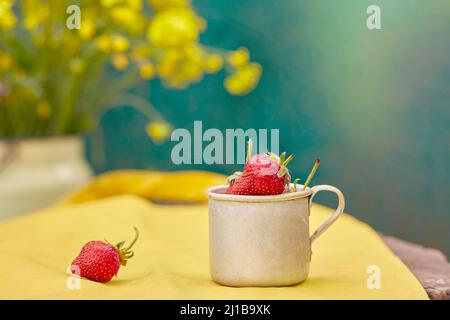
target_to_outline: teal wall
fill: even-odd
[[[254,59],[263,65],[264,73],[259,87],[246,97],[229,96],[222,87],[223,75],[207,76],[201,83],[183,91],[171,91],[161,88],[158,80],[151,81],[144,93],[175,127],[192,128],[194,120],[203,120],[204,127],[227,128],[280,128],[281,149],[300,155],[292,164],[293,176],[305,177],[316,157],[320,157],[322,162],[314,182],[332,184],[342,189],[347,197],[347,211],[381,231],[412,241],[443,249],[450,257],[450,1],[438,0],[333,0],[323,1],[277,0],[196,0],[195,7],[208,21],[208,29],[201,39],[205,43],[232,49],[242,45],[249,47]],[[152,144],[144,132],[145,118],[125,106],[109,112],[102,118],[102,128],[89,139],[92,146],[103,137],[105,141],[103,148],[89,154],[97,172],[120,168],[204,169],[227,173],[239,168],[231,166],[174,166],[170,161],[171,141],[159,146]],[[369,31],[366,27],[366,7],[371,4],[379,4],[382,10],[382,31]],[[335,199],[319,196],[318,201],[334,206]]]

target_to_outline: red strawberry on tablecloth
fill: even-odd
[[[120,266],[124,266],[127,264],[127,260],[133,257],[134,253],[131,249],[137,240],[139,235],[138,229],[134,228],[136,233],[134,239],[129,245],[125,247],[125,241],[119,242],[115,246],[109,243],[95,240],[87,243],[83,246],[79,254],[71,264],[71,272],[88,279],[99,282],[108,282],[118,273]]]

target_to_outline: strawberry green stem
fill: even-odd
[[[300,178],[296,178],[293,182],[292,191],[297,191],[297,185],[300,180]]]
[[[134,228],[135,232],[135,236],[133,240],[131,242],[126,248],[122,248],[125,242],[120,242],[116,245],[116,249],[119,255],[120,259],[120,263],[122,266],[126,266],[127,262],[127,260],[133,257],[134,253],[131,249],[136,242],[139,236],[139,231],[135,226]]]
[[[280,164],[283,164],[285,162],[286,158],[286,152],[284,152],[279,156],[279,160]]]
[[[317,169],[320,163],[320,159],[317,159],[307,179],[304,185],[303,189],[304,191],[314,176]]]
[[[288,158],[283,161],[281,157],[279,158],[275,155],[278,159],[280,162],[280,168],[278,172],[277,173],[277,177],[279,177],[279,178],[286,175],[286,176],[290,182],[290,178],[289,171],[287,168],[287,166],[292,159],[294,158],[294,154],[291,154]],[[285,158],[285,155],[284,156]]]
[[[252,151],[252,141],[250,138],[247,143],[247,147],[246,162],[247,163],[250,159]]]
[[[292,154],[281,164],[286,167],[289,163],[295,156],[296,155]]]
[[[129,251],[131,249],[138,239],[139,235],[139,231],[135,226],[134,228],[135,232],[135,236],[131,243],[125,248],[122,250],[126,251]]]
[[[237,171],[239,172],[234,172],[232,175],[227,178],[227,184],[231,185],[232,184],[240,177],[242,176],[242,172]]]

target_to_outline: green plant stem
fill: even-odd
[[[320,163],[320,159],[317,159],[307,179],[304,185],[303,190],[306,190],[307,187],[310,182],[314,176],[317,169]]]
[[[247,143],[247,150],[246,159],[246,163],[250,160],[252,151],[253,144],[251,139],[249,139]]]
[[[139,236],[139,231],[135,226],[134,228],[135,232],[135,236],[134,238],[129,245],[125,248],[123,249],[126,251],[130,250],[136,242],[138,240]]]

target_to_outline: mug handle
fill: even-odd
[[[312,194],[310,198],[310,208],[314,197],[319,191],[327,191],[332,192],[336,194],[338,198],[338,206],[335,212],[322,224],[317,228],[311,236],[310,241],[311,244],[325,231],[336,221],[343,212],[345,207],[345,200],[343,194],[340,190],[333,186],[329,185],[320,185],[311,187]]]

